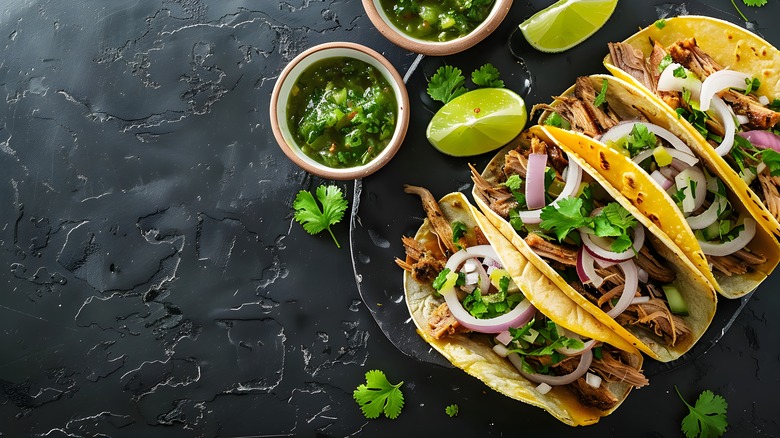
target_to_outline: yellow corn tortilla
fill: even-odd
[[[662,29],[652,23],[624,41],[640,51],[647,57],[652,49],[651,41],[657,41],[666,48],[680,40],[694,37],[699,47],[721,65],[733,70],[747,73],[760,80],[761,84],[756,93],[771,98],[780,98],[780,51],[760,37],[743,28],[726,21],[704,16],[682,16],[665,19]],[[770,212],[761,199],[726,161],[723,157],[719,156],[694,127],[681,118],[680,123],[698,141],[690,146],[701,156],[705,157],[722,180],[727,183],[739,197],[756,220],[771,233],[780,236],[780,223]],[[612,74],[638,87],[647,96],[667,111],[673,112],[672,108],[631,76],[613,64],[609,53],[604,59],[604,65]]]
[[[562,149],[576,154],[591,166],[606,182],[620,191],[640,213],[654,222],[667,237],[668,241],[673,242],[707,279],[723,297],[732,299],[741,297],[758,287],[768,276],[780,261],[780,245],[765,227],[758,225],[756,235],[746,248],[767,258],[765,263],[756,267],[755,271],[740,275],[728,276],[711,270],[704,254],[685,217],[668,194],[645,172],[629,158],[612,148],[581,134],[552,127],[545,127],[549,135],[554,138]],[[605,75],[593,75],[588,77],[597,90],[605,79],[608,83],[606,102],[624,120],[636,119],[639,114],[650,122],[668,130],[689,146],[702,160],[711,173],[714,168],[707,155],[702,153],[696,146],[699,142],[678,120],[677,114],[669,111],[649,100],[640,89],[617,77]],[[730,202],[736,211],[743,215],[755,217],[735,191],[729,179],[724,178],[720,172],[714,171],[724,182],[727,187]],[[573,86],[563,94],[573,93]],[[546,117],[542,114],[540,122]]]
[[[443,302],[443,298],[435,296],[432,285],[416,281],[405,270],[404,275],[405,301],[420,336],[454,365],[485,383],[488,387],[512,398],[546,410],[563,423],[574,426],[593,424],[616,409],[632,389],[630,385],[618,383],[608,383],[610,390],[619,400],[618,404],[609,411],[602,411],[593,407],[584,406],[571,391],[563,387],[555,387],[545,395],[535,390],[538,385],[522,377],[508,360],[499,356],[493,351],[489,335],[475,333],[450,336],[440,339],[435,339],[428,328],[427,322],[432,312]],[[616,335],[559,290],[544,273],[528,262],[500,232],[475,208],[471,205],[463,194],[456,192],[445,196],[438,202],[448,222],[461,221],[469,230],[478,226],[494,248],[502,264],[520,289],[536,308],[554,322],[582,336],[599,340],[632,353],[636,361],[632,365],[641,370],[643,358],[632,345]],[[426,218],[414,239],[421,242],[438,239]],[[530,294],[531,290],[539,293]]]
[[[475,187],[472,193],[477,205],[494,226],[511,242],[526,259],[551,279],[557,288],[572,300],[620,336],[654,359],[664,362],[675,360],[687,352],[704,333],[714,317],[717,304],[717,295],[706,279],[658,226],[640,212],[616,189],[608,183],[585,161],[571,153],[569,158],[581,166],[585,174],[589,175],[598,183],[618,202],[631,213],[648,229],[647,238],[663,243],[655,246],[658,252],[667,262],[667,266],[675,271],[677,278],[675,282],[689,309],[689,316],[683,317],[693,333],[687,343],[678,343],[674,346],[665,346],[657,336],[637,327],[623,327],[605,312],[585,298],[528,246],[524,240],[514,229],[509,222],[490,209],[486,200],[482,198]],[[517,145],[511,144],[499,152],[490,162],[481,175],[489,182],[498,180],[504,160],[504,155]],[[566,151],[570,151],[553,138],[545,127],[538,126],[529,127],[530,132],[549,144],[556,144]],[[541,293],[533,289],[532,294]]]

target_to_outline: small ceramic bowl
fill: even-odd
[[[388,163],[401,146],[407,131],[409,120],[409,98],[403,79],[389,61],[377,52],[363,45],[347,42],[330,42],[313,47],[296,56],[282,71],[272,92],[270,106],[270,121],[275,138],[283,152],[297,165],[310,173],[327,179],[346,180],[362,178],[375,172]],[[317,62],[332,57],[349,57],[363,61],[378,69],[392,87],[397,103],[396,111],[397,115],[394,132],[389,142],[379,154],[366,164],[354,167],[342,168],[329,167],[312,159],[304,153],[294,139],[288,125],[287,103],[290,92],[299,77],[308,67]]]
[[[385,37],[395,44],[410,51],[426,55],[439,56],[444,56],[464,51],[472,47],[487,37],[499,26],[510,10],[513,0],[496,0],[489,15],[481,24],[468,34],[454,40],[443,42],[428,41],[410,36],[393,24],[383,9],[379,0],[362,0],[363,6],[372,23]]]

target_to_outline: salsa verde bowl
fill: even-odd
[[[488,6],[480,6],[479,19],[471,16],[474,6],[464,9],[460,5],[464,4],[464,0],[418,0],[413,2],[397,0],[362,0],[363,7],[374,26],[388,39],[395,44],[410,51],[426,55],[439,56],[449,55],[467,50],[486,38],[497,28],[507,15],[512,4],[513,0],[497,0],[471,1],[468,5],[492,3]],[[469,22],[469,26],[460,26],[465,22]],[[415,10],[409,11],[410,4]],[[451,32],[457,28],[457,33]]]
[[[347,42],[329,42],[312,47],[299,54],[283,69],[272,92],[270,106],[271,125],[275,138],[281,149],[295,164],[312,174],[328,179],[341,180],[358,179],[372,174],[388,163],[401,146],[407,131],[409,120],[409,98],[403,79],[389,61],[376,51],[359,44]],[[348,139],[324,139],[316,136],[322,119],[334,120],[325,129],[329,135],[338,136],[340,132],[348,131]],[[332,140],[330,152],[335,152],[335,148],[346,148],[338,153],[338,163],[321,147],[317,152],[312,146],[323,147],[319,142]],[[296,97],[306,93],[319,93],[302,107]],[[353,120],[360,117],[362,121],[370,120],[363,131],[358,128],[350,130]],[[352,157],[365,148],[366,152],[353,162],[343,156]],[[324,107],[312,105],[314,101],[323,102]],[[322,90],[310,84],[324,84]],[[312,128],[306,131],[312,118]],[[343,105],[351,105],[349,110]],[[374,99],[367,102],[363,99]]]

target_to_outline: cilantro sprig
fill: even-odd
[[[445,413],[451,418],[457,416],[459,413],[459,406],[456,404],[450,404],[452,405],[448,405],[445,409]]]
[[[675,385],[675,389],[679,397],[688,408],[690,412],[682,419],[681,428],[687,438],[701,437],[699,438],[718,437],[724,434],[728,425],[727,420],[726,413],[728,405],[725,399],[709,390],[702,391],[695,403],[695,406],[691,406],[683,397]]]
[[[434,75],[428,80],[427,93],[434,100],[439,101],[445,104],[468,91],[465,85],[466,79],[461,69],[449,65],[445,65],[438,68]],[[504,88],[504,83],[499,77],[500,73],[492,64],[486,63],[471,73],[471,81],[479,88]]]
[[[399,416],[404,404],[404,397],[400,388],[404,382],[396,384],[391,384],[387,379],[383,371],[377,370],[371,370],[366,373],[366,383],[358,386],[353,393],[353,398],[359,405],[366,418],[373,419],[377,418],[383,413],[388,418],[395,419]]]
[[[295,210],[294,217],[297,222],[299,222],[308,233],[314,235],[326,230],[330,233],[337,247],[341,247],[330,227],[335,224],[341,221],[348,206],[348,202],[344,197],[343,192],[337,186],[331,185],[326,186],[321,185],[316,188],[316,197],[322,205],[322,209],[310,192],[302,189],[297,195],[293,203],[293,207]]]
[[[767,0],[742,0],[745,5],[751,7],[760,7],[766,5]],[[745,21],[749,21],[748,19],[741,11],[734,0],[731,0],[732,4],[737,11],[741,18]]]

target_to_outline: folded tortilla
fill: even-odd
[[[616,188],[632,203],[636,210],[656,224],[665,235],[667,240],[681,250],[722,296],[732,299],[741,297],[758,287],[768,276],[780,261],[780,244],[764,226],[758,226],[755,236],[745,248],[766,258],[764,263],[754,266],[747,272],[728,275],[712,270],[701,247],[683,214],[670,197],[656,181],[628,157],[617,150],[584,135],[547,126],[547,131],[564,150],[576,154],[593,168],[607,183]],[[689,146],[712,172],[711,160],[709,155],[696,148],[698,141],[680,121],[676,113],[667,111],[656,102],[648,99],[642,90],[617,77],[605,75],[592,75],[587,78],[598,91],[605,80],[608,85],[605,98],[608,108],[616,113],[622,120],[647,121],[668,130]],[[740,216],[755,217],[743,198],[738,195],[732,181],[716,170],[713,174],[724,182],[732,206]],[[573,95],[573,87],[563,93],[564,96]],[[542,124],[549,113],[545,113],[539,118]],[[548,107],[556,107],[555,102]]]
[[[761,84],[755,93],[768,97],[770,101],[775,98],[780,98],[780,51],[762,38],[743,28],[729,22],[705,16],[682,16],[665,19],[662,25],[651,24],[622,42],[638,52],[643,59],[648,58],[653,49],[653,41],[666,48],[679,41],[694,38],[698,47],[724,68],[745,73],[760,80]],[[719,156],[703,136],[685,118],[680,118],[680,123],[698,141],[692,146],[699,155],[706,158],[715,172],[728,183],[757,221],[772,233],[780,236],[780,201],[774,201],[771,208],[764,198],[773,194],[766,195],[763,188],[756,183],[752,185],[743,180],[735,169],[731,167],[724,157]],[[613,46],[617,60],[608,54],[604,59],[604,65],[612,74],[637,86],[652,100],[669,112],[675,112],[655,90],[654,81],[648,78],[649,66],[643,73],[641,64],[637,65],[632,53],[623,53],[619,43]],[[636,68],[630,68],[627,64],[634,64]]]
[[[569,159],[574,161],[607,193],[633,215],[649,232],[649,238],[653,240],[655,249],[664,260],[666,266],[674,271],[676,275],[675,284],[688,305],[689,315],[682,318],[690,329],[691,334],[687,341],[668,345],[656,334],[635,325],[623,326],[599,307],[591,302],[579,292],[551,266],[533,250],[507,220],[490,208],[490,201],[483,196],[476,183],[472,193],[477,205],[494,226],[518,249],[520,253],[542,272],[550,278],[556,287],[572,300],[611,329],[618,335],[651,357],[662,362],[667,362],[677,359],[688,351],[702,336],[711,322],[715,312],[717,303],[716,293],[702,274],[685,256],[683,251],[661,230],[657,224],[641,213],[616,189],[611,185],[582,158],[570,152]],[[503,180],[504,156],[518,145],[510,144],[493,158],[480,176],[491,185]],[[548,144],[557,145],[566,152],[571,151],[550,135],[547,128],[540,126],[533,126],[527,130]],[[531,294],[541,293],[542,288],[532,290]],[[662,210],[658,216],[665,216]],[[588,138],[581,135],[583,140]]]
[[[430,284],[414,280],[408,271],[404,271],[405,300],[412,318],[421,337],[455,366],[484,382],[489,387],[514,399],[542,408],[564,423],[572,426],[593,424],[616,409],[632,389],[631,385],[619,382],[605,383],[619,401],[612,409],[605,411],[582,404],[574,393],[564,387],[555,387],[545,395],[535,389],[538,385],[522,377],[510,362],[493,351],[490,335],[475,333],[458,334],[436,339],[432,334],[428,325],[431,314],[444,302]],[[525,296],[537,309],[555,323],[584,337],[596,339],[628,352],[631,358],[631,366],[641,370],[643,357],[631,344],[617,335],[559,290],[545,273],[527,260],[479,211],[471,205],[463,194],[457,192],[446,195],[438,203],[448,223],[460,221],[469,229],[479,228],[494,248],[502,264]],[[438,244],[438,238],[427,218],[413,238],[423,244]]]

